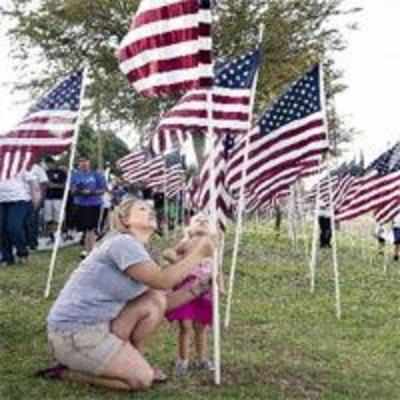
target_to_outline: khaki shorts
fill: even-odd
[[[93,375],[102,375],[111,358],[119,352],[125,343],[122,340],[110,332],[109,322],[97,325],[86,327],[75,333],[49,330],[48,335],[50,350],[55,359],[60,363],[73,370],[92,374]]]

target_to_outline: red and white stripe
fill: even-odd
[[[291,167],[303,161],[320,157],[321,153],[327,149],[327,140],[324,116],[323,112],[317,112],[303,119],[295,121],[269,134],[265,135],[261,134],[258,126],[251,132],[246,179],[246,186],[252,186],[264,176],[271,176],[283,169]],[[242,174],[244,169],[243,164],[245,148],[245,140],[244,138],[234,151],[234,154],[229,163],[229,170],[227,178],[227,183],[231,190],[238,190],[240,187]]]
[[[360,178],[360,182],[357,186],[358,190],[353,195],[353,199],[338,210],[336,217],[338,221],[350,220],[358,217],[364,214],[375,210],[385,205],[393,200],[397,197],[400,184],[400,171],[381,176],[374,174]]]
[[[173,94],[199,88],[211,86],[213,73],[211,59],[212,42],[211,37],[211,11],[207,3],[199,0],[142,0],[132,22],[129,33],[125,37],[119,47],[118,56],[120,68],[136,91],[143,95],[152,97]]]
[[[195,197],[198,204],[201,209],[206,211],[210,214],[214,212],[213,208],[216,207],[218,223],[221,229],[225,230],[228,220],[232,213],[233,204],[233,200],[225,184],[226,164],[224,153],[223,143],[220,140],[216,146],[215,151],[217,155],[213,163],[211,159],[211,155],[207,158],[200,172],[200,179],[198,188],[198,192]],[[212,189],[216,191],[216,205],[210,203],[212,202],[211,193]],[[211,168],[214,168],[215,181],[212,180]]]
[[[167,182],[166,166],[165,159],[163,156],[158,156],[149,160],[148,173],[147,175],[146,186],[151,189],[161,188],[163,192],[166,188]]]
[[[140,151],[135,151],[131,153],[117,161],[117,165],[121,170],[123,174],[127,174],[131,172],[136,170],[138,168],[145,162],[147,157],[147,153],[145,151],[139,150]]]
[[[176,164],[169,168],[167,175],[167,183],[166,194],[168,198],[173,198],[180,192],[184,190],[185,186],[185,174],[181,164]]]
[[[395,216],[399,214],[400,212],[400,191],[398,191],[397,196],[382,206],[377,208],[374,213],[374,216],[376,220],[379,224],[385,224],[393,220]]]
[[[8,179],[18,174],[19,172],[30,168],[37,158],[44,154],[58,154],[63,152],[71,146],[73,139],[73,135],[79,112],[58,110],[50,110],[48,111],[41,111],[27,115],[11,132],[4,136],[0,136],[0,158],[1,162],[0,169],[0,181]]]

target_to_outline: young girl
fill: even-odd
[[[188,372],[189,368],[190,350],[193,336],[197,358],[197,362],[193,365],[199,369],[213,370],[213,363],[208,359],[208,328],[212,323],[212,296],[209,289],[200,297],[166,314],[167,319],[171,322],[178,321],[179,330],[178,351],[176,365],[176,372],[177,376],[183,376]],[[179,243],[175,249],[169,249],[164,252],[164,256],[168,261],[173,262],[185,255],[197,238],[209,232],[209,220],[204,214],[197,214],[192,218],[189,226],[186,231],[184,239]],[[210,279],[212,271],[212,259],[205,259],[194,268],[192,274],[183,282],[173,289],[175,290],[185,287],[190,287],[194,281],[199,279],[205,281]]]

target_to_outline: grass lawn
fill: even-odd
[[[271,230],[257,231],[253,229],[246,231],[241,251],[231,328],[223,334],[223,384],[218,388],[212,385],[212,376],[205,374],[191,375],[177,381],[172,374],[175,355],[175,329],[166,324],[150,345],[149,359],[172,375],[169,382],[146,393],[135,394],[113,393],[89,387],[47,381],[32,377],[33,371],[47,366],[47,353],[45,319],[50,306],[70,273],[77,266],[78,248],[61,251],[56,271],[52,295],[49,300],[42,299],[50,254],[34,254],[30,266],[0,269],[0,400],[80,399],[163,399],[310,399],[341,400],[348,399],[395,400],[400,398],[400,372],[399,299],[400,265],[390,263],[387,275],[383,273],[382,260],[367,252],[362,253],[359,246],[351,247],[347,239],[341,238],[339,246],[343,315],[341,322],[335,318],[333,277],[329,253],[323,253],[317,275],[316,293],[312,295],[309,290],[308,269],[301,244],[295,253],[286,237],[276,240]],[[225,268],[229,270],[232,240],[230,236],[226,249]]]

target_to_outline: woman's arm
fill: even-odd
[[[197,243],[188,253],[184,258],[162,270],[157,264],[152,261],[141,263],[128,267],[126,273],[132,278],[154,289],[161,290],[167,290],[171,289],[189,276],[194,266],[199,263],[202,259],[212,256],[215,244],[210,237],[202,237]]]

